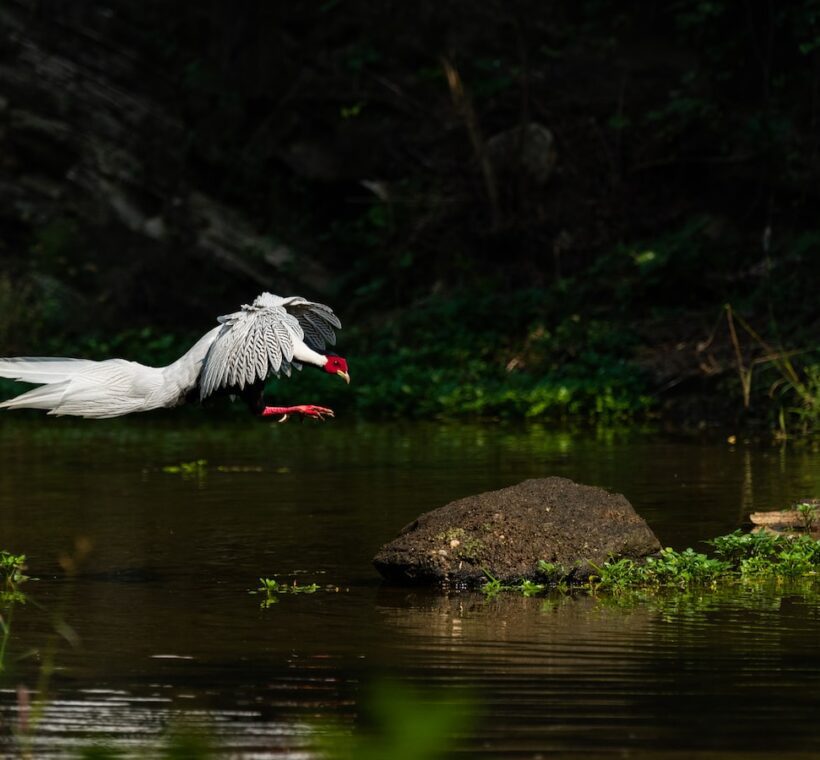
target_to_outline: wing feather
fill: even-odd
[[[259,380],[263,381],[271,374],[290,373],[294,350],[294,342],[303,340],[305,335],[303,322],[283,306],[287,300],[265,292],[250,305],[244,305],[240,311],[217,318],[221,327],[205,358],[200,376],[200,397],[205,398],[221,388],[236,387],[241,389]]]
[[[308,301],[301,297],[290,297],[281,300],[282,307],[297,320],[304,334],[305,342],[311,347],[320,351],[328,345],[335,345],[336,337],[332,328],[341,329],[341,322],[330,307],[324,304]]]

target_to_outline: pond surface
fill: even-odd
[[[234,420],[203,427],[186,417],[100,422],[4,417],[0,429],[0,548],[27,554],[30,573],[40,579],[24,584],[31,601],[15,608],[0,686],[0,753],[13,757],[24,744],[34,757],[68,756],[92,740],[127,749],[154,745],[171,725],[198,726],[216,738],[228,757],[311,758],[314,738],[335,721],[345,731],[356,724],[370,684],[385,678],[410,686],[431,703],[470,694],[475,722],[457,733],[455,745],[463,757],[509,758],[596,757],[748,757],[767,752],[793,757],[820,756],[820,604],[817,597],[779,588],[734,588],[726,594],[700,593],[624,606],[587,598],[549,600],[384,587],[370,564],[375,551],[417,515],[458,497],[513,484],[525,478],[559,475],[624,493],[666,544],[680,548],[738,527],[751,510],[775,508],[820,492],[820,461],[812,451],[696,442],[626,432],[559,432],[540,426],[381,424],[269,425]],[[266,609],[252,593],[261,575],[323,587],[316,594],[283,596]],[[208,462],[192,473],[166,472],[163,467],[200,459]],[[46,697],[27,715],[25,705],[39,691]]]

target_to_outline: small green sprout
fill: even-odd
[[[502,591],[509,590],[500,580],[492,575],[487,569],[483,569],[482,571],[488,579],[481,588],[481,590],[488,598],[496,595]]]
[[[8,589],[9,588],[28,579],[24,574],[26,556],[13,554],[4,550],[0,550],[0,579]]]
[[[525,597],[531,597],[543,593],[547,588],[545,584],[541,584],[528,580],[524,580],[514,588]]]
[[[23,572],[25,568],[26,555],[17,555],[4,550],[0,550],[0,672],[4,671],[6,649],[11,632],[11,619],[14,605],[26,603],[26,596],[18,589],[18,585],[29,579]]]
[[[795,508],[799,514],[803,524],[804,529],[807,533],[812,531],[813,528],[816,523],[818,508],[816,504],[808,502],[804,502],[796,505]]]
[[[539,560],[537,564],[538,573],[549,585],[561,585],[570,573],[559,563],[547,562],[543,560]]]

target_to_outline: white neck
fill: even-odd
[[[293,356],[296,361],[314,365],[320,367],[324,367],[327,361],[327,357],[309,348],[302,340],[294,340],[294,351]]]

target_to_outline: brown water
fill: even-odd
[[[624,493],[667,545],[682,547],[738,527],[750,510],[782,507],[795,499],[820,494],[820,461],[811,451],[707,444],[625,433],[562,433],[538,426],[382,424],[262,425],[233,421],[207,427],[147,418],[113,424],[32,418],[0,426],[0,548],[26,553],[34,580],[25,585],[32,601],[15,609],[4,674],[0,674],[0,754],[18,752],[19,684],[44,689],[43,711],[28,740],[34,757],[66,756],[92,739],[123,748],[151,746],[172,723],[198,724],[237,757],[311,757],[312,738],[331,719],[354,726],[367,685],[383,676],[416,686],[432,700],[465,686],[482,716],[455,741],[464,757],[749,757],[759,753],[820,757],[820,603],[816,597],[773,587],[698,594],[623,607],[587,598],[550,601],[390,588],[381,584],[369,561],[379,547],[415,516],[454,498],[540,476],[561,475]],[[311,595],[285,596],[265,610],[253,591],[260,575],[333,587]],[[59,557],[74,553],[78,537],[93,547],[73,575],[60,568]],[[189,477],[163,472],[164,465],[207,459],[205,471]]]

